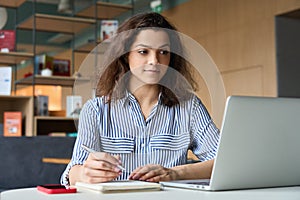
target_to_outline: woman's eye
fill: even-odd
[[[142,54],[146,54],[147,52],[147,50],[138,50],[138,53]]]
[[[163,55],[168,55],[169,53],[169,51],[165,50],[160,50],[160,52],[159,53]]]

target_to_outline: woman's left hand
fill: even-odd
[[[152,182],[167,181],[174,180],[178,179],[178,175],[176,171],[172,169],[163,167],[164,166],[158,165],[149,164],[138,168],[136,169],[130,174],[129,179],[134,180],[138,180]]]

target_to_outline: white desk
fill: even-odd
[[[187,190],[171,188],[166,188],[162,191],[144,192],[118,193],[108,194],[104,194],[96,192],[89,192],[80,190],[76,193],[72,194],[53,194],[49,195],[38,191],[34,188],[20,189],[5,191],[1,193],[1,200],[69,200],[67,199],[74,200],[300,200],[300,187],[283,187],[281,188],[253,189],[249,190],[224,191],[214,192],[203,191]]]

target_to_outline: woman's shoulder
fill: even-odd
[[[201,99],[200,97],[195,94],[193,94],[190,99],[189,101],[189,105],[191,105],[193,112],[197,112],[206,113],[207,111],[207,109],[205,105]]]
[[[185,101],[184,102],[186,103],[195,105],[196,104],[202,105],[203,104],[200,98],[195,94],[191,94],[189,98]]]
[[[105,99],[107,98],[103,97],[93,97],[95,98],[88,99],[84,105],[85,108],[90,108],[90,109],[94,108],[98,110],[98,108],[103,107],[105,104],[106,100]]]

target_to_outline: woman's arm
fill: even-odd
[[[117,165],[121,164],[120,161],[119,157],[115,157],[108,154],[106,153],[98,152],[96,153],[90,153],[87,159],[84,163],[83,165],[76,165],[72,166],[69,172],[69,179],[70,185],[75,185],[75,183],[81,181],[79,182],[95,183],[111,181],[116,178],[121,174],[121,169],[118,168]]]
[[[190,164],[183,165],[172,168],[174,170],[175,170],[178,175],[178,178],[176,179],[209,179],[211,176],[213,166],[214,162],[214,159],[206,161]]]
[[[129,177],[129,179],[153,182],[166,181],[185,179],[209,179],[211,175],[213,166],[214,160],[210,160],[206,161],[192,164],[189,164],[178,166],[171,168],[164,168],[163,166],[159,165],[153,165],[151,164],[140,167],[133,171]]]
[[[83,178],[81,177],[83,173],[82,170],[83,172],[83,165],[76,165],[72,166],[69,172],[69,184],[71,185],[75,185],[76,182],[82,182]]]

